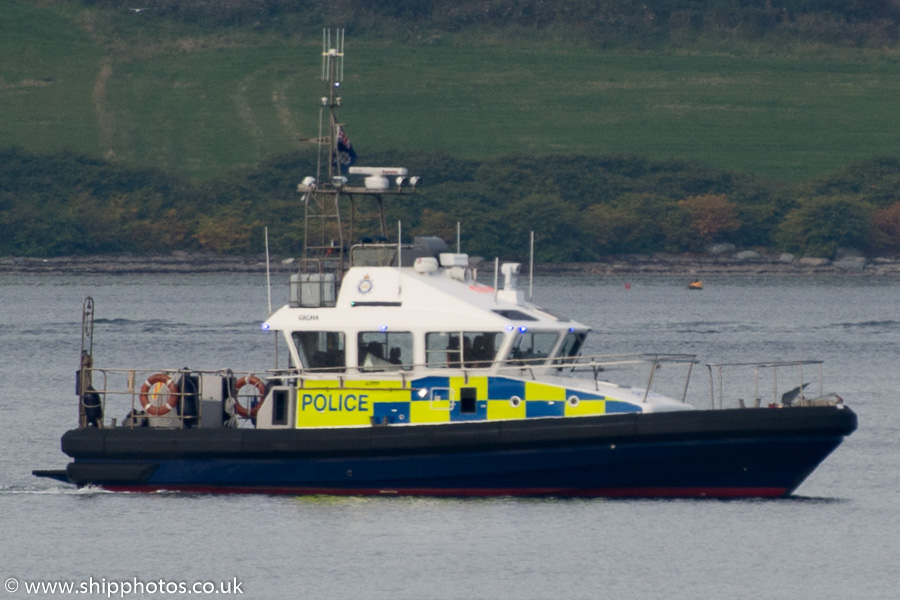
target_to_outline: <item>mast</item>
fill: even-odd
[[[338,109],[341,105],[340,86],[343,79],[344,47],[344,29],[324,29],[323,34],[322,63],[322,80],[325,86],[325,94],[321,97],[320,116],[320,136],[317,140],[319,151],[318,165],[316,177],[306,177],[298,187],[304,204],[304,229],[301,271],[307,273],[321,273],[331,270],[341,273],[344,267],[345,233],[341,213],[341,195],[346,179],[342,173],[341,126],[338,116]],[[339,262],[335,270],[325,263],[326,259]],[[327,119],[327,132],[322,136],[322,123]],[[352,162],[346,152],[346,162]],[[328,174],[322,178],[323,170]],[[323,158],[326,164],[323,169]]]
[[[338,110],[342,99],[338,94],[343,79],[344,53],[344,29],[331,30],[326,28],[323,32],[323,53],[322,78],[327,87],[326,91],[327,95],[322,98],[322,107],[328,110],[329,127],[328,132],[328,147],[329,151],[328,164],[328,180],[334,182],[334,177],[342,175],[339,166],[341,159],[339,152],[339,145],[340,123],[338,119]]]
[[[406,168],[384,167],[356,167],[356,153],[337,113],[342,103],[340,94],[344,73],[344,29],[327,30],[323,31],[322,77],[325,87],[320,106],[318,148],[318,163],[316,176],[306,176],[297,188],[304,206],[303,248],[298,285],[308,288],[306,296],[309,302],[321,302],[323,306],[333,302],[343,274],[350,266],[351,244],[364,251],[368,247],[390,247],[390,258],[383,252],[381,262],[399,260],[401,240],[397,240],[397,246],[391,245],[385,219],[383,196],[414,192],[420,177],[408,177]],[[303,304],[301,288],[295,296],[292,291],[292,302]],[[359,239],[360,232],[375,239]],[[352,259],[358,264],[370,259]]]

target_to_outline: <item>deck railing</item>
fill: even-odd
[[[113,426],[140,427],[148,424],[148,415],[172,427],[247,426],[272,388],[294,389],[312,386],[325,378],[341,389],[358,389],[360,379],[375,377],[387,381],[396,380],[396,387],[382,387],[378,389],[417,392],[412,381],[425,375],[453,374],[468,383],[471,378],[489,375],[523,377],[535,381],[574,376],[598,389],[607,382],[623,385],[640,393],[642,403],[659,387],[665,388],[668,396],[686,402],[696,356],[687,354],[619,354],[586,356],[550,360],[543,358],[472,362],[458,368],[437,368],[425,365],[391,366],[379,371],[369,367],[309,369],[277,369],[256,372],[225,369],[202,370],[169,368],[154,369],[106,368],[85,368],[79,371],[77,392],[79,396],[81,426]],[[735,405],[744,408],[839,403],[841,398],[823,391],[822,361],[803,360],[750,363],[707,363],[710,379],[710,401],[713,410]],[[749,396],[735,392],[737,385],[752,392]]]
[[[735,402],[740,408],[758,408],[762,406],[799,406],[815,404],[836,404],[843,401],[835,393],[824,393],[824,381],[823,362],[818,360],[795,360],[789,361],[738,362],[728,363],[708,363],[711,408],[723,408],[728,403]],[[748,399],[746,391],[751,391]]]
[[[429,376],[444,373],[459,374],[466,383],[472,377],[490,375],[502,375],[523,377],[536,381],[551,376],[573,373],[577,375],[588,374],[596,390],[603,381],[642,388],[645,401],[657,378],[660,370],[664,365],[680,365],[687,370],[678,379],[678,397],[685,402],[693,366],[696,364],[696,356],[689,354],[658,354],[634,353],[632,354],[598,355],[558,358],[519,358],[504,360],[464,360],[460,366],[441,364],[423,364],[335,367],[271,370],[267,375],[270,379],[297,380],[302,388],[304,377],[334,375],[340,387],[344,387],[344,380],[365,377],[390,375],[399,378],[401,388],[409,388],[409,381],[422,376],[425,371]],[[614,369],[621,375],[626,369],[635,372],[630,381],[605,378]]]
[[[129,427],[146,426],[148,416],[171,421],[173,427],[199,427],[211,417],[203,412],[213,409],[220,414],[226,401],[231,414],[222,414],[220,423],[234,417],[236,403],[249,412],[264,399],[263,390],[253,386],[257,393],[239,394],[238,382],[263,381],[264,375],[256,376],[253,371],[237,372],[228,369],[204,370],[169,368],[142,369],[94,367],[80,370],[77,377],[76,392],[79,397],[81,426],[114,427],[118,425]]]

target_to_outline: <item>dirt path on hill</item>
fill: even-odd
[[[106,109],[106,94],[107,84],[112,74],[111,58],[105,57],[101,62],[99,71],[94,84],[92,95],[92,100],[97,122],[99,142],[104,152],[104,157],[109,160],[116,157],[114,146],[115,123],[112,113]]]

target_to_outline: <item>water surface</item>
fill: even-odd
[[[2,374],[0,378],[0,558],[0,580],[93,580],[241,581],[244,598],[514,599],[605,598],[621,599],[774,598],[809,599],[894,598],[900,585],[900,500],[900,424],[896,410],[900,385],[900,281],[838,278],[727,278],[707,280],[703,292],[687,291],[685,281],[672,278],[538,278],[534,298],[543,305],[593,326],[588,353],[650,352],[693,353],[703,361],[825,359],[825,388],[839,393],[859,415],[860,427],[788,500],[763,501],[356,498],[125,494],[85,491],[30,476],[32,468],[62,468],[67,461],[59,449],[59,436],[75,423],[74,373],[79,363],[81,304],[87,294],[95,298],[94,354],[99,365],[261,369],[271,366],[272,337],[258,328],[267,313],[264,275],[92,276],[0,275]],[[708,402],[709,385],[705,368],[696,368],[688,399],[700,405]],[[276,303],[287,300],[287,289],[277,286]],[[11,598],[26,598],[21,588]]]

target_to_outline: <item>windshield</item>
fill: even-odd
[[[559,337],[559,333],[555,332],[542,332],[520,331],[513,345],[509,357],[513,364],[519,364],[523,365],[534,364],[540,364],[545,359],[549,357],[553,350]]]
[[[587,332],[578,332],[570,331],[563,340],[558,354],[558,358],[555,361],[556,364],[562,364],[573,363],[575,358],[579,355],[587,335]]]

